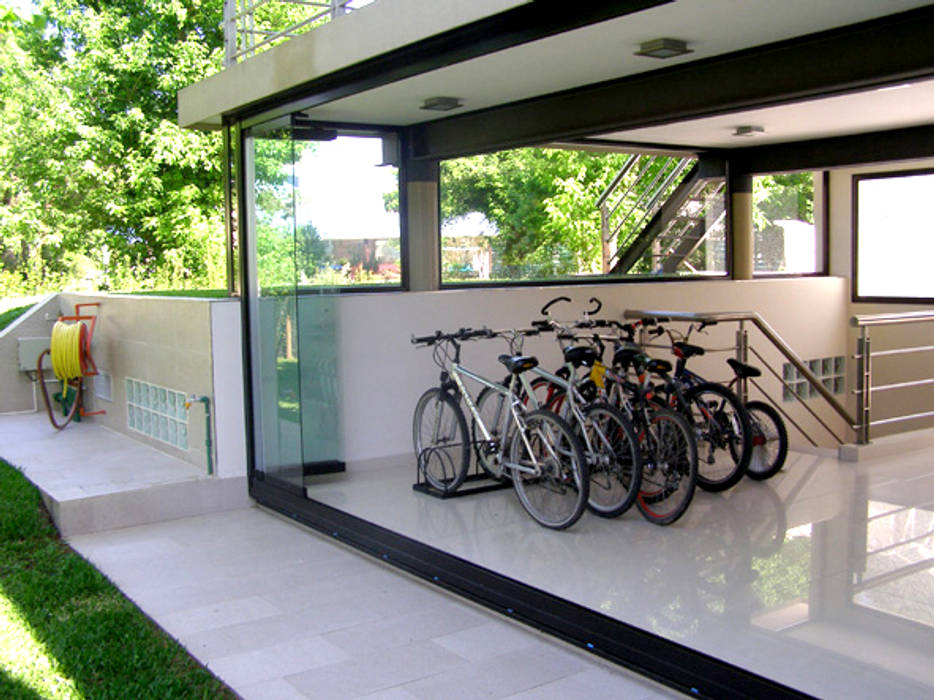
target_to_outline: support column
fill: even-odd
[[[753,212],[752,189],[752,177],[748,175],[731,176],[731,232],[732,236],[731,245],[732,257],[731,264],[732,278],[738,280],[753,279],[754,259]]]
[[[407,226],[408,237],[406,251],[406,261],[410,291],[427,291],[440,289],[439,177],[438,162],[411,161],[408,166],[407,195]]]

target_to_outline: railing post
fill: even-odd
[[[861,445],[869,444],[870,438],[871,380],[871,353],[868,326],[861,326],[860,335],[857,342],[857,387],[858,405],[857,428],[857,443]]]
[[[237,28],[236,24],[237,4],[237,0],[224,0],[223,10],[224,22],[225,59],[224,60],[225,67],[233,66],[236,62],[237,44]]]
[[[748,363],[748,354],[749,350],[748,339],[748,332],[745,326],[745,322],[741,320],[739,323],[739,327],[736,333],[736,359],[744,364]],[[741,402],[745,404],[748,399],[748,379],[744,377],[738,382],[737,394]]]

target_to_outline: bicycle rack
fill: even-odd
[[[424,479],[424,465],[434,452],[460,446],[456,444],[439,447],[430,447],[423,450],[419,453],[417,461],[416,482],[412,485],[413,490],[440,499],[456,498],[505,489],[512,488],[512,483],[509,479],[497,480],[484,471],[475,457],[475,449],[478,443],[472,442],[468,444],[473,448],[467,475],[461,485],[455,490],[451,492],[443,492],[435,488]],[[476,485],[464,488],[468,484],[478,484]]]

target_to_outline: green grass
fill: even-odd
[[[0,313],[0,332],[4,329],[27,311],[32,308],[33,304],[29,304],[12,308]]]
[[[145,616],[99,572],[60,539],[34,487],[15,469],[0,459],[0,697],[11,700],[42,698],[161,699],[174,698],[236,698],[234,694]]]
[[[189,290],[157,290],[135,291],[123,291],[113,292],[116,294],[124,294],[140,296],[190,297],[195,298],[225,298],[229,295],[227,289],[191,289]]]

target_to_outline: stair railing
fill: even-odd
[[[934,384],[934,378],[926,377],[911,381],[873,386],[872,367],[873,359],[907,355],[934,351],[934,345],[904,347],[872,352],[869,329],[872,327],[934,322],[934,312],[923,311],[890,314],[859,315],[851,317],[851,325],[859,329],[859,336],[857,342],[857,351],[854,357],[857,361],[857,387],[854,392],[858,401],[857,440],[858,444],[869,444],[871,437],[871,428],[877,426],[915,420],[934,416],[934,411],[925,411],[909,414],[904,414],[883,419],[871,420],[871,397],[873,393],[896,389],[903,390]]]
[[[739,326],[736,335],[736,343],[733,349],[739,361],[747,363],[750,351],[825,430],[841,445],[847,441],[841,436],[803,400],[761,354],[750,345],[746,323],[754,325],[764,336],[826,402],[848,427],[858,432],[859,426],[856,420],[839,401],[810,370],[805,363],[767,322],[756,312],[717,312],[709,313],[628,309],[623,313],[626,319],[653,318],[663,318],[673,321],[718,323],[725,322],[737,322]],[[789,415],[787,411],[753,379],[749,380],[790,423],[814,446],[819,445],[802,426]],[[744,402],[748,394],[747,382],[740,382],[739,395]]]

